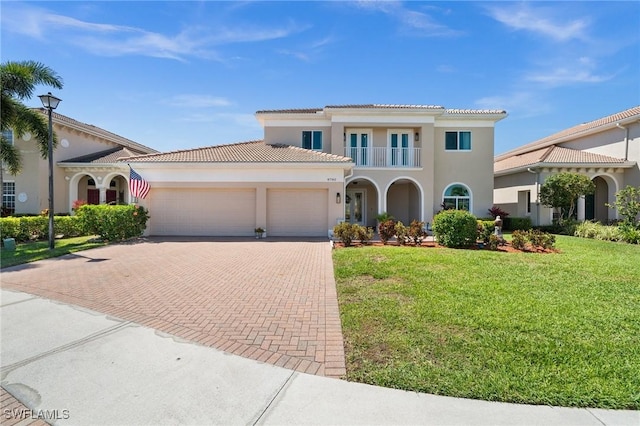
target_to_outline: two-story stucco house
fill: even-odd
[[[640,188],[640,105],[605,117],[571,127],[496,157],[494,165],[494,197],[496,205],[516,217],[530,216],[534,225],[544,225],[551,224],[553,220],[553,209],[539,205],[538,194],[541,186],[550,175],[562,172],[574,172],[586,175],[595,183],[596,189],[595,194],[578,199],[577,220],[597,220],[604,223],[618,218],[618,211],[606,207],[607,203],[615,203],[615,193],[628,185]]]
[[[414,219],[430,222],[443,205],[469,210],[478,215],[486,215],[493,202],[494,124],[506,116],[505,111],[485,110],[452,110],[437,106],[407,105],[349,105],[307,109],[265,110],[256,112],[256,116],[264,129],[264,140],[134,157],[126,160],[149,182],[152,188],[148,199],[141,202],[151,210],[149,232],[153,235],[251,235],[255,227],[266,228],[268,236],[322,236],[343,220],[375,227],[378,213],[387,212],[407,224]]]
[[[53,154],[54,166],[53,176],[54,184],[54,213],[70,213],[74,200],[82,200],[92,204],[107,203],[127,203],[131,201],[128,188],[129,171],[125,164],[118,163],[117,159],[134,155],[158,152],[153,149],[89,124],[84,123],[54,112],[52,116],[53,127],[59,142]],[[19,214],[38,214],[48,207],[48,161],[43,159],[36,143],[31,134],[27,133],[20,138],[15,137],[9,130],[5,135],[19,150],[22,160],[22,172],[14,176],[3,169],[3,181],[2,206],[9,212]],[[47,116],[45,109],[38,109],[43,115]]]
[[[70,212],[74,201],[80,199],[95,203],[136,201],[149,208],[151,217],[147,232],[154,235],[251,236],[256,228],[266,228],[268,236],[326,236],[333,226],[344,220],[375,227],[377,215],[385,211],[407,224],[415,219],[429,223],[443,206],[467,210],[484,217],[493,203],[494,124],[506,116],[506,112],[497,110],[460,110],[428,105],[345,105],[320,108],[258,111],[255,115],[265,130],[263,140],[160,153],[102,130],[56,114],[54,123],[61,145],[56,151],[56,212]],[[37,166],[40,176],[27,186],[28,176],[15,176],[15,189],[26,197],[18,196],[17,212],[37,212],[46,206],[46,169],[38,159],[37,165],[25,164],[25,170]],[[132,200],[128,192],[129,165],[151,185],[149,195],[143,200]]]

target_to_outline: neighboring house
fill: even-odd
[[[347,105],[320,108],[258,111],[256,115],[264,130],[264,141],[251,142],[134,157],[126,160],[151,184],[150,194],[142,203],[150,208],[149,233],[153,235],[252,235],[255,227],[266,228],[268,236],[326,236],[329,229],[343,220],[375,227],[378,213],[387,212],[408,225],[412,219],[429,222],[443,206],[465,209],[483,217],[493,204],[493,186],[494,124],[506,116],[505,111],[487,110],[454,110],[436,106],[408,105]]]
[[[157,152],[152,149],[92,125],[86,124],[54,112],[52,116],[54,131],[58,138],[58,144],[54,152],[54,212],[59,213],[69,213],[75,200],[83,200],[91,204],[106,203],[128,203],[130,200],[128,188],[129,170],[126,165],[117,161],[121,157]],[[27,133],[21,138],[14,138],[12,133],[8,131],[7,135],[19,150],[22,158],[22,171],[14,176],[3,170],[3,188],[2,205],[10,212],[18,214],[38,214],[43,210],[48,208],[48,160],[42,159],[37,145],[31,134]],[[48,113],[43,109],[38,109],[46,118]]]
[[[494,198],[496,205],[515,217],[530,216],[534,225],[544,225],[553,223],[553,210],[539,204],[538,195],[540,187],[550,175],[562,172],[575,172],[583,174],[592,179],[596,186],[595,194],[578,199],[577,220],[597,220],[604,223],[618,218],[618,212],[607,207],[606,203],[615,203],[615,193],[628,185],[640,187],[640,105],[609,116],[575,126],[503,154],[496,157],[494,164]]]

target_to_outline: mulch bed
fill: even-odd
[[[546,249],[539,247],[535,247],[527,246],[523,251],[512,247],[510,243],[506,242],[504,243],[506,244],[498,246],[498,249],[493,251],[507,253],[539,253],[543,254],[560,253],[556,248]],[[333,249],[352,248],[356,248],[366,246],[384,246],[384,244],[380,241],[373,241],[367,244],[362,244],[359,242],[353,242],[350,247],[345,247],[343,243],[336,240],[333,244]],[[426,242],[422,242],[419,247],[424,248],[447,248],[433,241],[428,241]],[[486,245],[482,249],[477,245],[460,249],[463,250],[484,250],[491,251]],[[394,241],[389,241],[386,246],[395,246],[399,247],[403,246]],[[403,245],[406,247],[417,247],[413,244]]]

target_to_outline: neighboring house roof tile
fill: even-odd
[[[200,162],[253,163],[349,163],[353,161],[349,158],[342,156],[309,150],[289,145],[268,145],[261,141],[252,141],[232,144],[221,145],[153,154],[135,156],[125,159],[129,162]]]
[[[89,154],[61,161],[58,164],[71,163],[103,164],[110,163],[116,163],[122,158],[126,158],[138,155],[142,155],[147,153],[137,151],[133,151],[122,147],[116,147],[111,149]]]
[[[622,164],[626,163],[624,159],[617,158],[585,151],[566,148],[553,145],[553,146],[543,148],[517,155],[507,157],[494,163],[494,172],[500,172],[512,169],[518,169],[534,165],[551,166],[554,164]]]
[[[640,105],[632,108],[598,119],[571,127],[520,147],[500,155],[496,157],[496,161],[500,161],[506,158],[514,155],[518,155],[536,150],[543,147],[553,145],[568,140],[577,138],[585,134],[593,133],[613,127],[619,122],[636,117],[640,120]]]
[[[138,143],[126,138],[93,125],[81,122],[71,118],[55,112],[52,115],[55,122],[60,122],[84,131],[91,134],[98,135],[121,145],[125,147],[130,148],[138,152],[149,153],[157,153],[158,151],[154,149]],[[33,108],[46,116],[47,113],[44,108]]]

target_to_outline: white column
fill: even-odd
[[[577,209],[577,217],[578,221],[584,221],[585,219],[585,198],[586,197],[582,196],[578,198]]]

